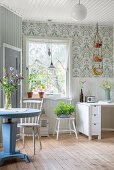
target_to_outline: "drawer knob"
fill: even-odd
[[[96,126],[96,123],[93,124]]]
[[[96,114],[93,115],[96,116]]]

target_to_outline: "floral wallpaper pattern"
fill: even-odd
[[[73,77],[94,77],[94,75],[92,75],[92,66],[93,58],[92,54],[94,39],[96,31],[96,27],[94,26],[80,26],[64,24],[56,24],[52,23],[50,24],[46,23],[30,22],[23,22],[23,32],[25,36],[36,36],[42,38],[40,37],[64,38],[71,39],[72,41],[72,57],[73,55],[72,62],[72,71]],[[113,73],[113,56],[112,58],[113,52],[113,28],[111,27],[106,26],[104,27],[99,27],[99,33],[101,37],[103,43],[102,47],[103,53],[102,52],[103,58],[103,74],[100,76],[96,76],[99,77],[112,77]]]

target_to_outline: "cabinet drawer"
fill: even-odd
[[[96,123],[100,122],[100,115],[95,113],[93,114],[91,114],[91,123]]]
[[[100,130],[100,124],[98,123],[92,123],[91,126],[91,135],[95,135],[99,134]]]
[[[92,107],[91,105],[91,114],[99,114],[99,108],[100,106],[93,105]]]

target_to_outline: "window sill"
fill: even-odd
[[[56,97],[47,97],[41,98],[35,97],[37,98],[34,97],[32,98],[23,98],[23,100],[38,100],[43,99],[44,101],[47,100],[51,100],[55,101],[62,100],[72,100],[72,98],[64,97],[58,97],[60,98]]]

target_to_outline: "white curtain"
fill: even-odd
[[[68,47],[69,41],[67,40],[58,40],[50,39],[52,40],[48,39],[28,39],[27,42],[27,58],[26,63],[27,67],[28,67],[34,64],[35,62],[40,61],[42,62],[42,64],[46,65],[48,68],[50,64],[50,56],[48,54],[48,49],[50,48],[52,55],[53,64],[55,65],[58,60],[61,64],[62,62],[63,67],[66,71],[67,67],[68,57],[68,49],[69,51]]]

